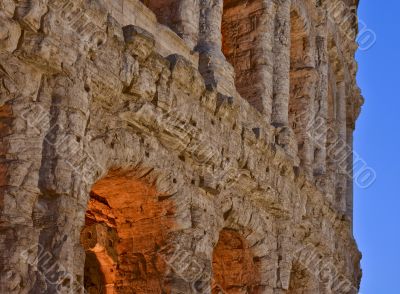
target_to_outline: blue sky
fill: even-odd
[[[400,170],[400,101],[399,97],[400,85],[400,36],[399,32],[400,24],[400,0],[360,0],[359,17],[368,28],[375,32],[377,39],[375,45],[367,50],[358,50],[357,57],[359,65],[358,81],[366,101],[356,127],[355,138],[355,152],[364,159],[366,163],[376,171],[377,178],[375,183],[368,188],[364,189],[355,186],[354,233],[360,249],[363,254],[362,266],[363,274],[361,294],[400,294],[400,191]]]

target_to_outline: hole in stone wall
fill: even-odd
[[[259,291],[260,277],[257,265],[259,261],[253,255],[245,239],[236,231],[227,229],[223,229],[220,233],[218,242],[213,253],[213,275],[212,294],[226,293],[247,293],[251,294],[262,293]]]
[[[162,293],[168,290],[162,282],[162,276],[166,271],[166,265],[161,257],[156,253],[164,246],[167,235],[175,225],[175,208],[173,202],[167,198],[159,202],[160,195],[153,184],[147,182],[144,178],[138,179],[132,174],[117,172],[112,172],[94,185],[91,192],[85,219],[85,225],[81,234],[81,243],[86,252],[84,281],[85,289],[90,293]]]
[[[224,4],[222,23],[222,50],[228,62],[234,67],[235,73],[235,85],[237,90],[242,97],[249,101],[251,105],[261,112],[263,111],[263,103],[262,99],[263,87],[262,82],[259,76],[259,68],[257,68],[258,54],[257,50],[260,24],[260,16],[264,13],[263,2],[259,1],[225,0]]]
[[[170,28],[177,33],[178,33],[176,25],[179,23],[179,5],[180,1],[168,0],[139,0],[154,13],[156,17],[158,22]]]

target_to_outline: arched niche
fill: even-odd
[[[276,281],[275,273],[278,269],[278,254],[276,250],[277,236],[276,227],[273,226],[275,216],[263,213],[263,210],[255,203],[250,198],[242,189],[241,180],[238,183],[234,184],[217,196],[217,207],[223,208],[218,212],[218,225],[214,231],[211,246],[212,268],[211,283],[213,287],[213,294],[218,293],[251,293],[257,294],[272,292]],[[236,272],[229,270],[234,267]]]
[[[259,293],[260,276],[257,265],[257,260],[254,256],[246,240],[238,231],[224,228],[220,233],[218,242],[213,252],[213,259],[212,268],[213,272],[212,287],[212,294],[229,293]]]
[[[166,271],[166,264],[159,252],[166,244],[167,235],[175,227],[175,207],[172,201],[165,199],[164,195],[156,189],[154,183],[148,181],[145,177],[138,178],[134,172],[110,171],[108,175],[94,184],[90,193],[90,197],[85,217],[85,225],[81,233],[81,244],[84,248],[86,253],[84,282],[88,292],[102,290],[97,293],[160,293],[169,289],[163,281]]]
[[[319,284],[318,279],[318,273],[313,274],[307,267],[298,262],[294,262],[291,269],[290,278],[289,288],[286,294],[310,294],[321,293]]]
[[[272,65],[268,63],[266,56],[268,45],[265,35],[265,31],[268,25],[267,19],[269,16],[265,2],[258,0],[245,1],[243,0],[224,0],[221,31],[222,37],[222,51],[227,61],[233,66],[235,74],[235,87],[239,94],[261,113],[265,113],[270,106],[268,100],[272,85],[266,76],[271,75]]]
[[[168,27],[184,40],[189,47],[192,48],[196,45],[198,38],[200,6],[198,1],[194,0],[139,0],[155,14],[158,22]]]

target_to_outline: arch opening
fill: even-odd
[[[166,271],[166,264],[158,251],[166,245],[167,234],[173,229],[175,222],[174,216],[175,208],[173,203],[156,190],[154,183],[144,178],[139,179],[135,174],[116,171],[112,171],[107,176],[96,183],[92,188],[85,218],[85,224],[81,232],[81,244],[85,250],[86,254],[84,275],[85,289],[90,293],[103,293],[107,294],[122,293],[160,293],[167,290],[163,278]]]
[[[267,13],[262,1],[223,0],[223,11],[221,31],[222,37],[222,51],[227,61],[233,66],[235,74],[235,86],[238,93],[260,112],[264,112],[266,108],[265,96],[266,86],[263,78],[266,70],[265,65],[264,51],[262,47],[267,45],[262,42],[266,42],[262,37],[263,22],[262,22],[263,16]]]
[[[169,0],[140,0],[142,3],[154,13],[156,17],[158,22],[169,27],[173,30],[173,25],[175,19],[175,22],[178,15],[177,16],[177,11],[179,7],[179,1]]]
[[[213,261],[212,265],[213,269],[212,290],[212,294],[231,293],[249,293],[253,294],[260,293],[260,276],[258,268],[258,259],[254,257],[245,239],[236,231],[228,229],[223,229],[220,233],[218,242],[213,253]]]
[[[289,287],[287,294],[311,294],[320,293],[320,289],[318,281],[311,273],[308,269],[302,266],[297,262],[293,264],[290,276],[290,280]]]
[[[199,4],[196,0],[140,0],[140,2],[153,12],[158,22],[163,25],[169,28],[185,41],[186,45],[193,49],[198,41],[200,9]]]

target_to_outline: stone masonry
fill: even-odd
[[[353,133],[363,100],[355,81],[356,70],[357,0],[132,0],[0,0],[0,251],[1,293],[147,293],[312,294],[357,293],[361,277],[360,255],[352,234],[353,193],[352,160]]]

